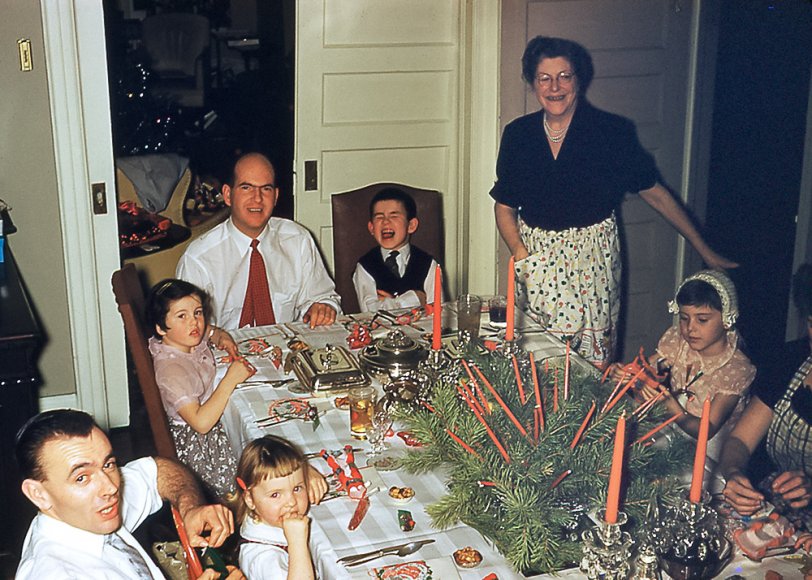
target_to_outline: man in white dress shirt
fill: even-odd
[[[22,488],[24,494],[40,511],[31,524],[25,539],[16,579],[119,579],[164,578],[163,574],[133,537],[131,533],[147,516],[161,508],[164,499],[179,509],[193,545],[220,546],[233,531],[233,519],[230,511],[221,505],[204,506],[199,489],[192,475],[175,462],[160,458],[139,459],[119,469],[108,438],[86,412],[61,409],[41,413],[27,422],[18,433],[15,450],[23,477]],[[201,578],[212,579],[220,577],[216,571],[207,569]],[[231,569],[229,580],[245,578],[239,570]]]
[[[247,321],[242,308],[246,302],[254,248],[260,253],[267,278],[266,295],[269,290],[274,322],[281,323],[302,320],[312,327],[332,324],[340,310],[340,300],[310,233],[302,226],[292,221],[271,216],[278,198],[274,167],[264,155],[250,153],[240,158],[235,165],[230,183],[223,186],[224,201],[232,209],[230,218],[191,243],[179,261],[176,272],[177,277],[197,285],[208,293],[212,299],[213,323],[229,331],[253,323],[250,316]]]

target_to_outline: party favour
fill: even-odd
[[[633,361],[622,367],[624,374],[624,378],[621,382],[628,377],[637,377],[636,380],[649,387],[655,389],[660,389],[667,376],[665,373],[658,373],[656,369],[649,364],[644,352],[643,346]],[[606,380],[612,368],[608,366],[602,378],[602,383]],[[613,398],[609,397],[610,401]]]
[[[326,449],[322,449],[319,454],[327,463],[339,481],[339,491],[346,492],[351,499],[359,500],[366,496],[367,491],[363,479],[359,470],[354,461],[354,451],[352,447],[348,445],[344,447],[344,452],[346,460],[346,470],[340,466],[333,455],[328,453]]]
[[[736,529],[733,533],[733,539],[747,557],[752,560],[760,561],[778,548],[782,548],[787,546],[792,547],[794,543],[794,528],[787,518],[777,513],[773,512],[768,518],[753,522],[747,529]]]
[[[397,436],[401,438],[407,446],[412,447],[422,447],[422,443],[415,437],[413,433],[406,431],[397,431]]]
[[[262,419],[257,420],[256,423],[262,427],[267,427],[291,420],[296,419],[313,422],[313,430],[319,427],[320,421],[317,408],[308,401],[300,398],[287,398],[275,400],[270,403],[268,410],[268,416]]]
[[[413,530],[415,526],[415,522],[412,517],[411,512],[407,510],[398,510],[398,520],[400,528],[403,532],[408,532]]]
[[[272,346],[265,337],[257,337],[255,338],[249,338],[239,343],[239,350],[249,355],[260,355],[270,351]]]
[[[371,331],[368,325],[357,323],[352,325],[350,333],[347,337],[347,341],[350,349],[354,350],[369,345],[372,341]]]
[[[380,580],[435,580],[430,567],[425,561],[414,561],[416,562],[401,563],[374,569],[370,571],[370,576],[375,579]]]

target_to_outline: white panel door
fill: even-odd
[[[313,231],[331,268],[333,259],[330,196],[334,193],[355,189],[376,182],[399,182],[421,188],[438,190],[443,193],[446,240],[446,268],[453,281],[459,259],[453,238],[457,229],[459,88],[460,48],[460,10],[458,0],[297,0],[296,74],[295,219]],[[317,170],[315,183],[309,184],[305,174],[305,162],[315,162]]]
[[[691,21],[695,3],[690,0],[598,0],[531,1],[527,5],[527,39],[540,34],[569,38],[582,44],[591,52],[596,74],[587,96],[596,107],[628,117],[636,123],[641,142],[655,157],[666,183],[678,197],[685,188],[684,162],[688,81],[691,58]],[[622,206],[623,230],[625,241],[624,268],[628,289],[624,302],[625,322],[622,326],[624,358],[632,357],[642,344],[650,353],[660,335],[672,323],[665,304],[673,295],[678,259],[678,234],[638,196],[630,195]],[[529,93],[525,111],[538,110],[538,101]]]

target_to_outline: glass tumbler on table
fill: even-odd
[[[462,338],[474,338],[478,337],[481,313],[481,300],[479,296],[468,294],[463,294],[458,297],[456,305],[457,309],[457,324],[458,332]]]
[[[391,413],[391,402],[389,398],[384,395],[375,403],[370,425],[367,431],[368,440],[370,444],[367,465],[387,469],[392,462],[392,458],[386,454],[388,446],[385,442],[385,438],[393,423],[393,419]]]
[[[489,316],[490,324],[494,326],[498,326],[502,327],[506,326],[507,314],[507,298],[504,296],[494,296],[488,301],[489,311]]]
[[[374,396],[375,392],[372,387],[356,387],[349,390],[348,396],[350,407],[350,429],[352,437],[358,439],[366,439],[368,431],[371,425],[371,421],[374,410]]]

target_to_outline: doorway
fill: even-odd
[[[723,0],[719,22],[718,60],[715,86],[706,225],[707,239],[711,245],[742,265],[729,273],[737,286],[741,315],[738,326],[746,341],[751,358],[756,366],[776,355],[785,338],[789,308],[790,290],[806,131],[812,61],[812,3],[806,0],[753,1]]]

